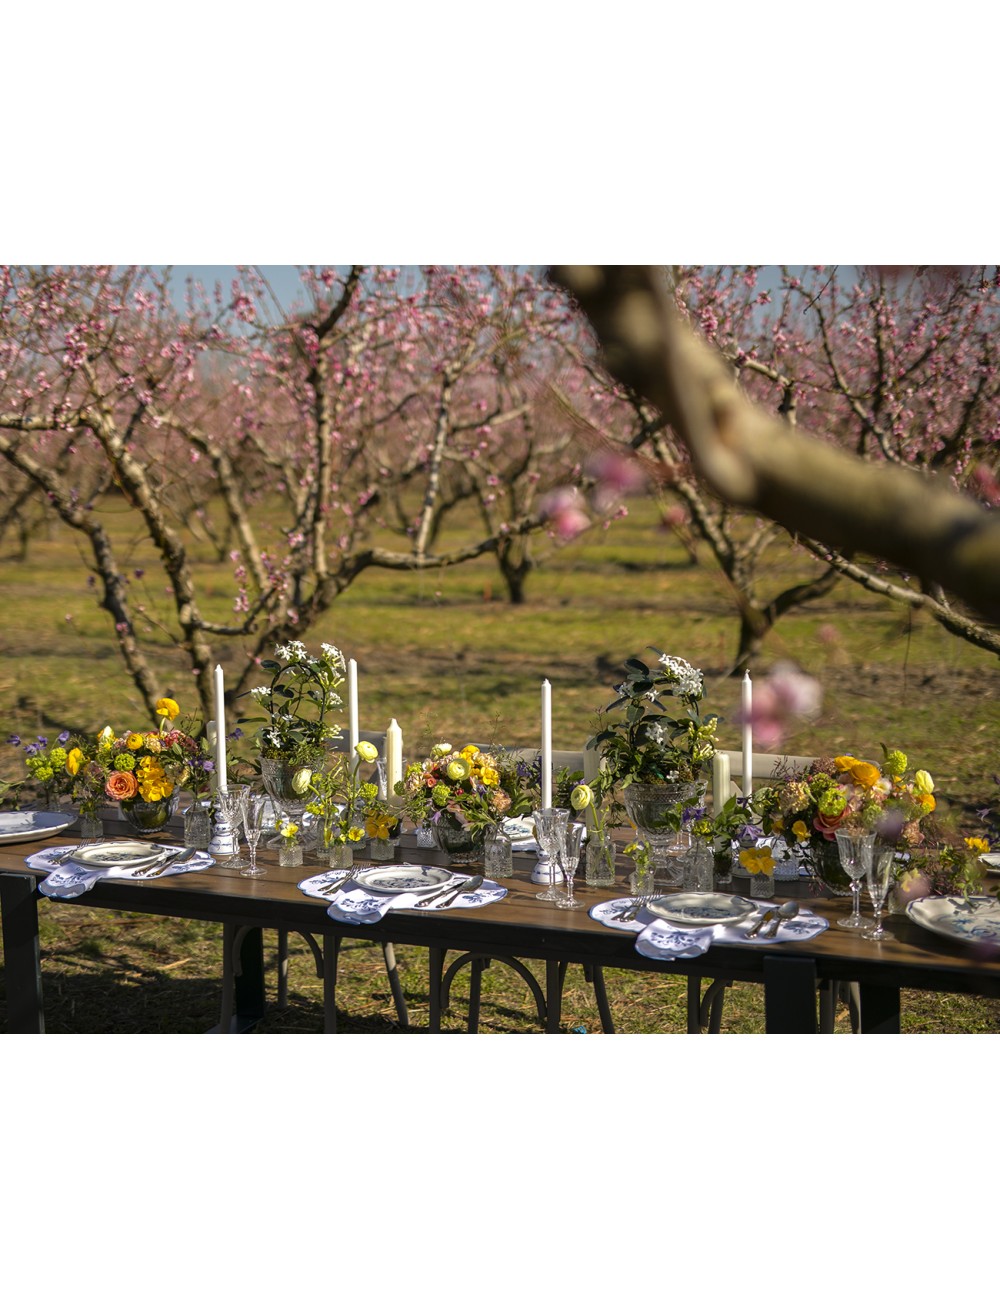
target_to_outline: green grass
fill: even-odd
[[[709,676],[708,707],[721,714],[720,744],[737,749],[738,681],[727,676],[737,643],[733,598],[714,569],[691,566],[679,545],[657,528],[654,507],[641,503],[609,531],[562,548],[540,541],[544,563],[530,581],[526,606],[508,607],[496,567],[488,557],[467,566],[416,575],[368,571],[304,637],[310,646],[331,640],[359,661],[362,726],[381,730],[393,715],[402,725],[406,754],[419,754],[427,737],[538,743],[540,681],[547,676],[553,684],[554,744],[575,749],[590,731],[594,712],[609,700],[623,659],[652,645],[696,662]],[[752,672],[759,679],[776,660],[792,659],[819,679],[825,691],[821,717],[786,738],[783,749],[799,753],[850,751],[878,759],[882,739],[933,772],[944,812],[971,828],[976,808],[992,803],[1000,702],[994,658],[959,641],[933,625],[842,582],[828,597],[779,623]],[[128,682],[72,539],[56,531],[33,545],[26,562],[0,563],[0,734],[137,725],[142,720],[138,695]],[[48,1028],[61,1032],[198,1031],[210,1027],[217,1013],[220,937],[212,926],[41,904]],[[617,1022],[625,1032],[684,1031],[685,980],[607,971]],[[357,943],[343,962],[339,999],[346,1029],[397,1033],[378,946]],[[905,994],[903,1027],[909,1032],[997,1032],[997,1005],[972,998]],[[533,1032],[532,1003],[522,983],[503,966],[493,965],[484,978],[483,1032]],[[322,1022],[319,984],[304,945],[294,957],[291,1006],[269,1017],[265,1032],[319,1032]],[[163,632],[150,634],[150,654],[165,690],[191,709],[190,669]],[[416,1033],[426,1024],[426,956],[418,949],[398,950]],[[736,986],[727,1002],[726,1031],[756,1033],[762,1028],[762,996],[752,986]],[[567,980],[564,1025],[600,1029],[592,992],[577,970]],[[147,544],[135,543],[129,562],[147,573],[132,595],[166,617],[170,609]],[[205,613],[224,619],[230,600],[226,574],[202,559]],[[765,581],[774,590],[806,572],[801,558],[789,551],[776,555]],[[123,540],[135,532],[129,515],[115,504],[107,519]],[[0,744],[0,777],[21,775],[17,752]],[[447,1028],[459,1030],[468,976],[461,975]],[[227,640],[217,646],[219,660],[235,675],[241,647]]]

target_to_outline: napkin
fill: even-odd
[[[636,950],[641,955],[660,960],[697,956],[708,950],[712,943],[761,946],[811,939],[829,927],[829,922],[804,908],[794,917],[783,922],[774,938],[749,937],[748,932],[762,913],[775,905],[770,902],[758,903],[756,911],[738,923],[701,927],[676,926],[655,916],[644,908],[634,921],[621,922],[618,918],[633,900],[621,898],[597,904],[590,910],[590,916],[609,928],[636,933]]]
[[[390,895],[370,893],[357,882],[345,887],[336,894],[326,910],[331,919],[354,924],[369,924],[378,922],[390,910],[403,910],[414,907],[423,895],[412,892]],[[484,880],[482,886],[474,892],[462,895],[451,903],[433,903],[424,911],[447,910],[453,907],[465,908],[485,906],[506,896],[508,890],[494,881]],[[341,878],[347,873],[341,870],[331,870],[301,881],[298,886],[304,893],[326,900],[319,887]],[[452,876],[454,885],[470,879],[471,874],[456,873]]]
[[[38,885],[39,892],[49,897],[68,899],[77,897],[93,888],[94,884],[101,879],[136,879],[140,868],[117,866],[92,870],[74,862],[67,857],[53,869]],[[203,870],[215,864],[214,860],[206,851],[199,851],[193,858],[183,863],[173,864],[168,859],[162,869],[162,875],[182,874],[193,871]],[[45,849],[26,858],[27,865],[34,868],[49,868],[52,864],[52,859],[65,852],[65,846]],[[184,852],[183,846],[169,846],[168,851],[174,858]]]

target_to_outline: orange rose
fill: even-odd
[[[119,801],[123,801],[135,797],[138,792],[138,783],[135,777],[131,772],[123,771],[113,771],[108,777],[105,787],[105,793],[109,798]]]

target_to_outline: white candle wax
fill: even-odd
[[[398,806],[402,798],[394,793],[395,784],[402,780],[402,738],[401,729],[394,717],[386,729],[385,748],[385,754],[388,800],[391,807]]]
[[[551,724],[551,685],[547,679],[542,682],[541,693],[541,791],[542,809],[552,808],[552,747]]]
[[[713,757],[713,813],[717,817],[728,799],[731,781],[730,761],[728,754],[717,752]]]
[[[359,733],[359,717],[358,694],[357,663],[353,658],[348,661],[348,699],[349,721],[349,741],[352,770],[358,766],[359,760],[356,750],[360,738]]]
[[[211,720],[206,723],[206,739],[210,753],[213,757],[213,764],[215,764],[217,756],[217,743],[216,738],[218,729],[215,721]],[[211,795],[214,795],[217,789],[218,781],[218,777],[217,772],[213,770],[210,774],[209,786]]]
[[[218,784],[218,790],[223,793],[227,793],[226,752],[225,744],[226,736],[225,707],[224,700],[224,679],[222,666],[217,664],[215,669],[214,680],[215,691],[216,733],[215,739],[216,749],[216,768]]]
[[[752,762],[753,758],[752,735],[752,684],[748,669],[743,677],[742,689],[743,737],[742,741],[743,757],[743,795],[748,798],[752,793]]]

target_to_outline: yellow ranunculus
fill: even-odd
[[[925,770],[921,769],[916,772],[914,778],[914,786],[919,793],[926,795],[932,794],[935,788],[935,784],[930,774]]]
[[[84,755],[81,749],[74,747],[68,752],[65,765],[67,772],[72,776],[76,776],[84,761]]]
[[[865,789],[872,789],[881,778],[881,774],[877,766],[868,762],[860,761],[854,763],[849,770],[852,781],[857,785]]]
[[[361,759],[368,762],[372,762],[378,759],[378,752],[377,748],[373,743],[366,741],[360,741],[355,747],[356,752]]]
[[[500,783],[500,776],[498,771],[493,767],[484,765],[478,768],[476,773],[480,781],[487,787],[497,787]]]
[[[172,721],[178,716],[180,709],[176,701],[168,697],[164,697],[157,700],[155,704],[155,714],[164,718],[168,721]]]
[[[934,811],[936,804],[935,797],[931,794],[918,794],[916,796],[916,800],[922,809],[924,814]]]
[[[460,752],[460,756],[468,760],[472,760],[477,755],[481,752],[478,746],[473,744],[465,745]]]
[[[841,755],[834,758],[834,764],[837,770],[843,772],[849,771],[850,769],[858,760],[852,756],[848,755]]]
[[[126,736],[126,745],[129,750],[137,750],[143,746],[143,737],[140,733],[132,732]]]
[[[590,786],[586,784],[581,784],[574,787],[571,793],[570,798],[571,805],[574,810],[578,812],[583,810],[591,806],[593,802],[593,792]]]
[[[446,770],[449,780],[457,782],[467,779],[471,774],[472,769],[470,763],[467,758],[460,756],[453,759],[449,762]]]
[[[294,792],[299,795],[303,794],[308,790],[312,776],[312,770],[304,767],[296,770],[291,780],[291,785]]]

